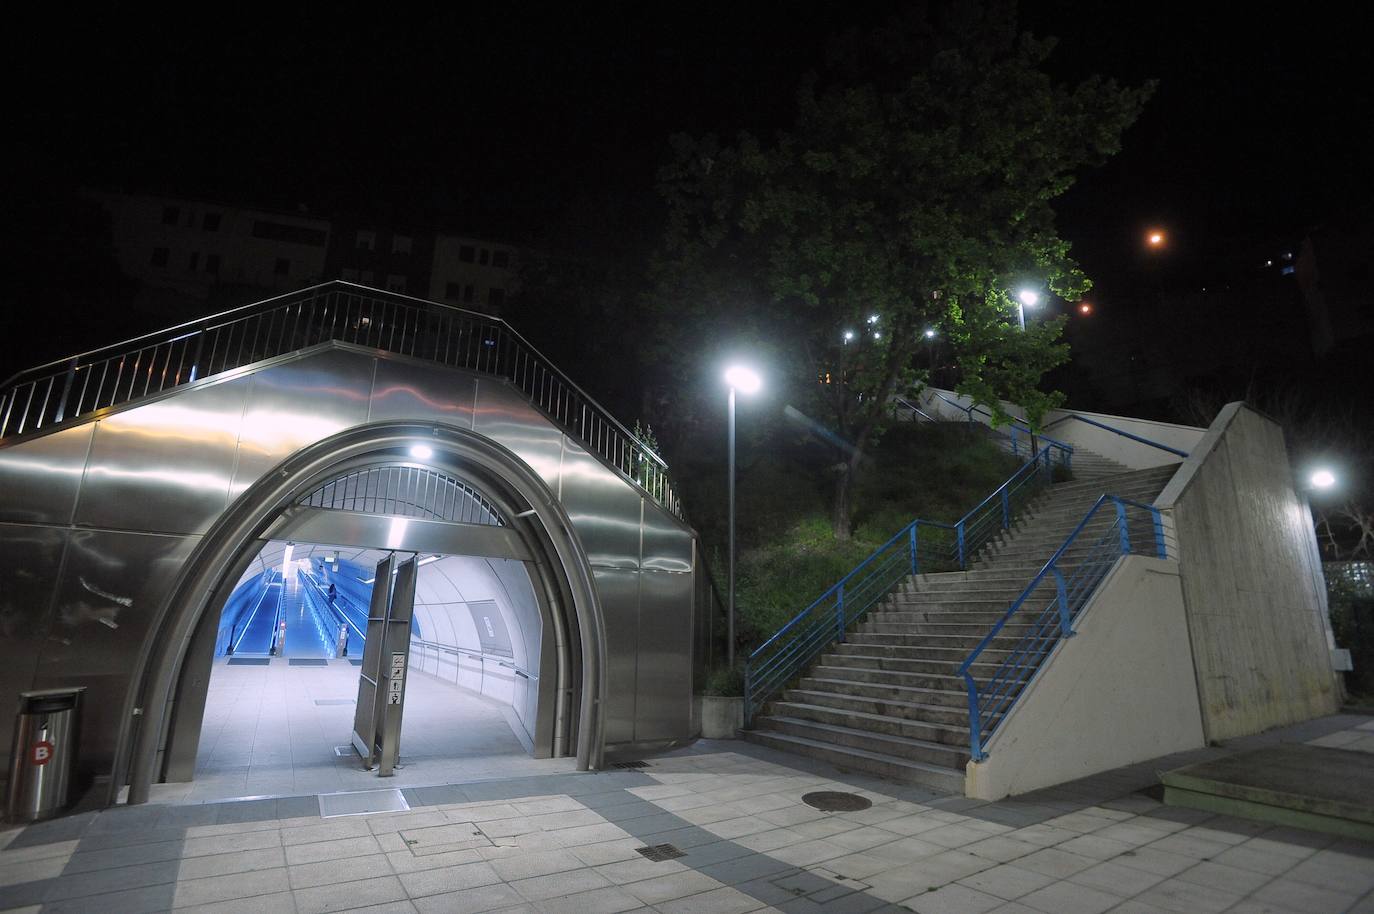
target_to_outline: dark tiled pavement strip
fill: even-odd
[[[1209,749],[1131,767],[991,804],[870,779],[733,740],[701,744],[653,760],[649,769],[532,777],[403,790],[410,812],[322,818],[316,796],[176,806],[147,806],[78,814],[0,836],[0,908],[110,913],[172,909],[269,912],[476,912],[488,910],[722,912],[1029,912],[1374,911],[1374,844],[1161,805],[1147,793],[1158,771],[1235,752],[1235,748]],[[1347,716],[1325,719],[1241,743],[1240,748],[1374,730],[1371,719]],[[859,792],[874,802],[866,811],[827,813],[802,804],[801,796],[816,789]],[[661,863],[643,858],[638,847],[675,845],[685,856]]]

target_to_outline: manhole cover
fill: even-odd
[[[637,848],[637,852],[647,859],[653,862],[662,862],[683,857],[685,853],[671,844],[660,844],[662,845],[649,846]]]
[[[808,793],[802,797],[803,802],[812,807],[824,811],[860,811],[871,807],[871,801],[859,795],[845,792],[823,791]]]

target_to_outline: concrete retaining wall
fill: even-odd
[[[1122,558],[1103,581],[1077,621],[1075,636],[1060,643],[990,740],[987,759],[966,765],[966,796],[994,800],[1205,744],[1192,668],[1182,590],[1177,562],[1133,555]]]
[[[1325,607],[1325,591],[1309,506],[1295,488],[1280,425],[1241,403],[1228,404],[1155,503],[1165,511],[1177,536],[1182,582],[1206,738],[1213,740],[1229,739],[1337,711],[1340,700],[1338,682],[1329,658],[1334,644]]]

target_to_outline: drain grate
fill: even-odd
[[[641,760],[630,761],[614,763],[610,765],[611,768],[620,769],[641,769],[650,767],[648,762]]]
[[[853,793],[829,791],[820,791],[806,794],[802,798],[803,802],[810,806],[819,810],[831,812],[850,811],[860,811],[872,807],[872,802],[866,798]]]
[[[270,664],[270,658],[255,658],[233,657],[228,660],[228,665],[247,665],[262,666]]]
[[[296,658],[290,658],[287,663],[292,666],[324,667],[328,665],[328,661],[324,659]]]
[[[684,852],[671,844],[658,845],[636,848],[637,852],[645,858],[653,862],[664,862],[686,856]]]
[[[355,704],[355,699],[317,699],[313,702],[317,706],[332,706],[351,705]]]

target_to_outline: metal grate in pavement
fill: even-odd
[[[630,761],[614,763],[610,765],[611,768],[620,769],[640,769],[650,767],[648,762],[641,760]]]
[[[324,659],[304,658],[291,658],[288,662],[290,666],[326,667],[328,665],[328,661]]]
[[[228,660],[228,665],[245,665],[264,666],[270,664],[270,658],[255,658],[233,657]]]
[[[684,852],[671,844],[661,844],[659,845],[636,848],[637,852],[645,858],[653,862],[663,862],[687,856]]]

